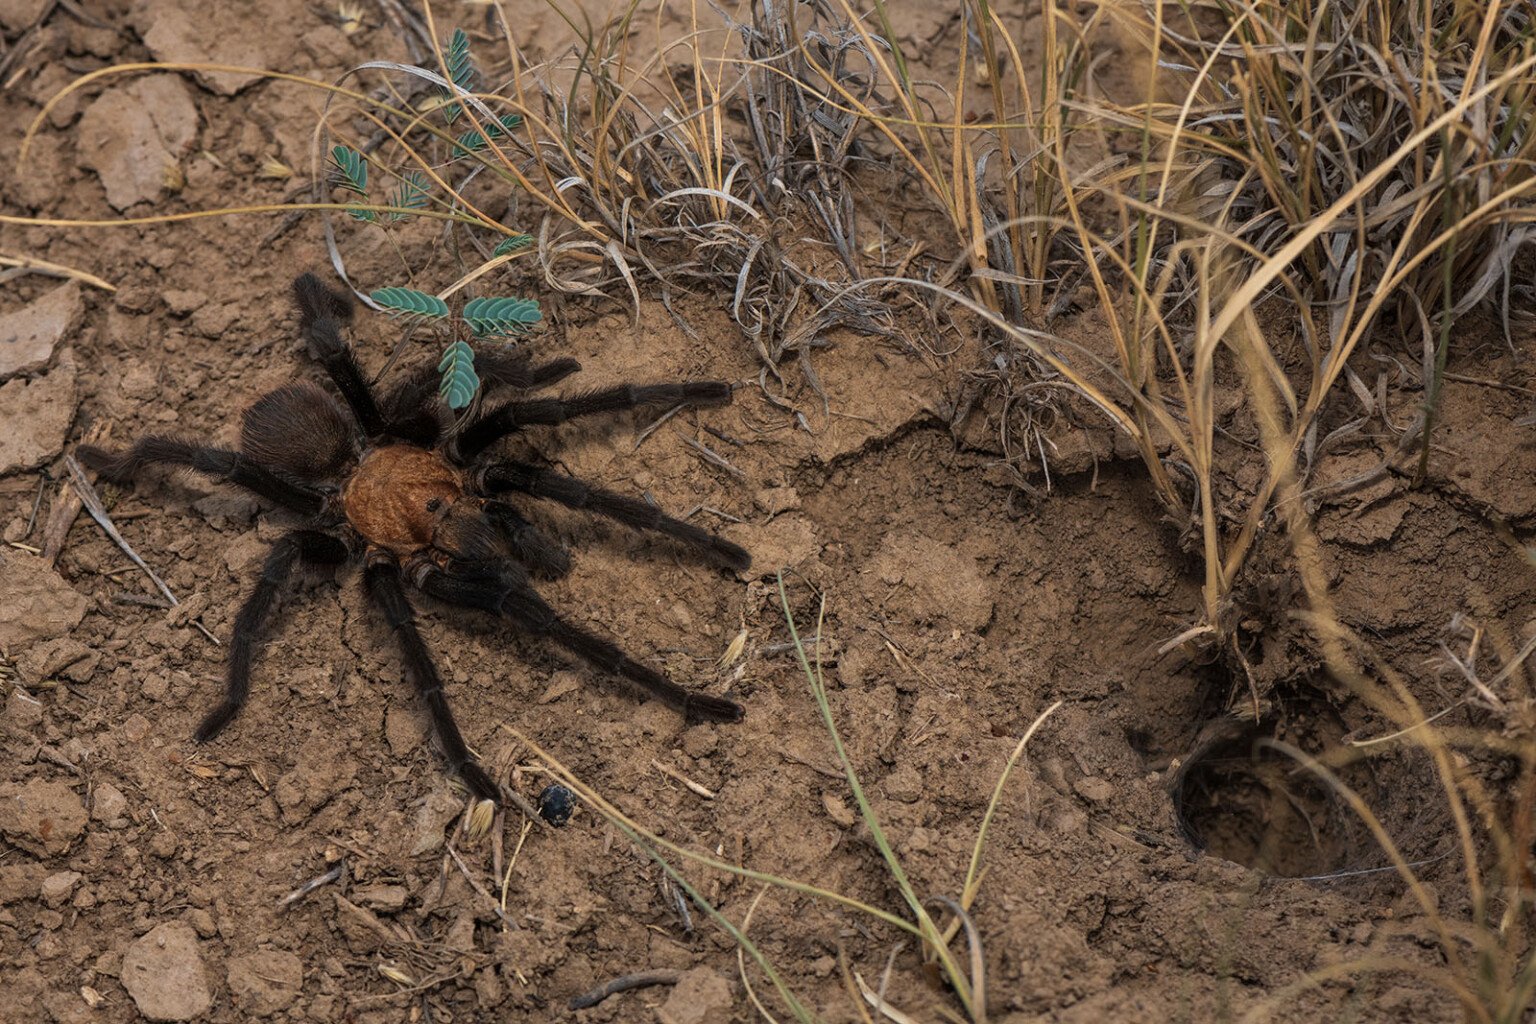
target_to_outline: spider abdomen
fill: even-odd
[[[342,492],[342,505],[348,521],[367,542],[405,556],[430,545],[443,510],[451,508],[463,493],[459,473],[437,453],[411,445],[401,444],[374,448],[366,454]]]

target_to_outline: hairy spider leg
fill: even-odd
[[[352,305],[347,297],[326,287],[314,274],[306,273],[295,280],[293,290],[300,312],[301,331],[314,357],[319,360],[344,398],[361,428],[371,439],[382,433],[385,425],[374,396],[363,375],[350,346],[341,335],[341,328],[352,319]]]
[[[570,567],[569,553],[530,522],[513,505],[492,499],[486,499],[483,506],[486,514],[501,530],[510,545],[515,558],[539,575],[548,578],[557,578],[566,574]]]
[[[581,370],[581,364],[573,358],[562,357],[534,365],[526,353],[512,350],[483,352],[476,355],[476,370],[482,381],[485,392],[504,387],[520,390],[535,390],[547,387]]]
[[[322,511],[326,499],[321,492],[295,483],[279,475],[260,463],[232,450],[199,444],[180,438],[151,435],[142,438],[126,451],[115,454],[95,446],[83,445],[76,450],[81,462],[112,482],[127,483],[147,465],[162,463],[186,466],[217,479],[232,483],[299,513],[313,515]]]
[[[410,565],[411,581],[421,592],[450,604],[478,608],[501,615],[526,632],[549,639],[601,669],[631,682],[678,710],[689,720],[736,722],[744,716],[744,709],[734,701],[692,691],[674,682],[661,673],[629,657],[612,642],[564,620],[533,590],[519,569],[509,564],[506,572],[496,578],[455,576],[426,559],[415,559]]]
[[[728,404],[732,398],[730,384],[718,381],[641,385],[622,385],[563,398],[545,398],[509,401],[490,411],[461,433],[457,443],[458,452],[465,459],[473,458],[499,439],[528,425],[557,425],[579,417],[646,407],[679,405],[708,406]]]
[[[206,715],[196,731],[195,740],[200,743],[211,740],[236,717],[247,701],[254,659],[265,640],[263,630],[278,595],[291,576],[295,564],[336,565],[344,563],[350,555],[347,545],[338,538],[314,530],[298,530],[287,534],[272,544],[262,567],[257,584],[238,612],[233,627],[227,665],[225,695],[221,703]]]
[[[744,548],[687,522],[668,516],[646,502],[589,485],[577,478],[526,463],[500,460],[485,467],[479,475],[479,488],[488,493],[514,491],[553,501],[571,508],[586,511],[612,519],[635,530],[647,530],[665,535],[701,549],[729,568],[743,571],[751,565],[751,556]]]
[[[369,552],[364,574],[365,589],[393,632],[400,647],[407,675],[429,712],[439,741],[449,765],[476,798],[501,803],[501,791],[471,754],[460,732],[447,700],[442,681],[429,651],[416,626],[415,614],[404,588],[399,563],[392,556],[375,548]]]
[[[427,364],[385,396],[381,409],[385,433],[391,437],[423,447],[435,447],[443,436],[444,425],[435,402],[439,387],[440,377],[434,365]],[[482,396],[488,396],[503,388],[526,390],[545,387],[579,370],[581,365],[573,359],[561,358],[533,366],[527,353],[514,351],[485,351],[476,353],[475,367],[482,383]]]

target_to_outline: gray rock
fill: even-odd
[[[50,291],[18,310],[0,316],[0,380],[22,373],[35,373],[46,369],[51,362],[55,348],[63,338],[78,327],[85,311],[79,282],[71,281]]]
[[[0,648],[14,649],[39,640],[47,640],[67,634],[81,622],[89,605],[87,598],[74,590],[51,566],[38,556],[0,547]]]
[[[192,1020],[206,1012],[213,1002],[195,933],[189,925],[178,920],[159,925],[134,942],[123,958],[120,980],[133,999],[140,1013],[151,1020],[175,1022]]]
[[[156,75],[136,80],[123,88],[104,93],[85,110],[78,128],[79,163],[97,172],[106,191],[108,202],[119,211],[158,198],[168,188],[179,189],[182,178],[180,159],[190,150],[198,129],[198,112],[184,83],[175,75]]]
[[[73,358],[61,354],[59,365],[42,377],[32,380],[12,379],[0,387],[0,409],[4,410],[5,428],[0,434],[0,476],[20,470],[32,469],[54,458],[61,450],[78,405],[77,374]]]

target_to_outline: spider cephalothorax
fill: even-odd
[[[229,724],[246,702],[253,661],[274,601],[297,563],[339,565],[361,558],[366,591],[397,637],[408,674],[428,708],[447,760],[477,798],[500,801],[499,789],[473,759],[456,726],[430,653],[418,633],[406,585],[443,602],[492,612],[527,632],[540,635],[650,692],[695,719],[739,720],[744,710],[731,700],[690,691],[623,653],[613,642],[561,618],[531,586],[529,575],[560,576],[570,565],[567,552],[528,521],[506,495],[519,494],[591,511],[637,529],[656,531],[699,549],[724,566],[741,569],[751,564],[746,550],[690,524],[664,515],[647,503],[598,488],[544,466],[489,455],[495,442],[528,426],[560,423],[575,417],[647,406],[714,405],[730,402],[730,387],[720,382],[619,386],[569,397],[497,400],[499,392],[544,388],[581,368],[569,358],[536,365],[520,353],[483,354],[476,360],[484,389],[482,411],[457,426],[446,421],[430,376],[412,377],[379,403],[340,332],[353,315],[350,302],[307,273],[294,283],[304,337],[345,401],[346,408],[308,380],[290,383],[258,399],[244,415],[238,451],[173,437],[148,436],[120,454],[82,446],[81,459],[108,479],[125,482],[153,462],[183,465],[238,485],[310,519],[272,544],[255,587],[233,623],[224,700],[202,721],[195,738],[205,742]]]

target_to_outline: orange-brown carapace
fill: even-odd
[[[397,444],[369,450],[342,492],[342,507],[350,524],[370,543],[406,557],[430,545],[440,516],[463,495],[460,473],[436,452],[407,444]]]

